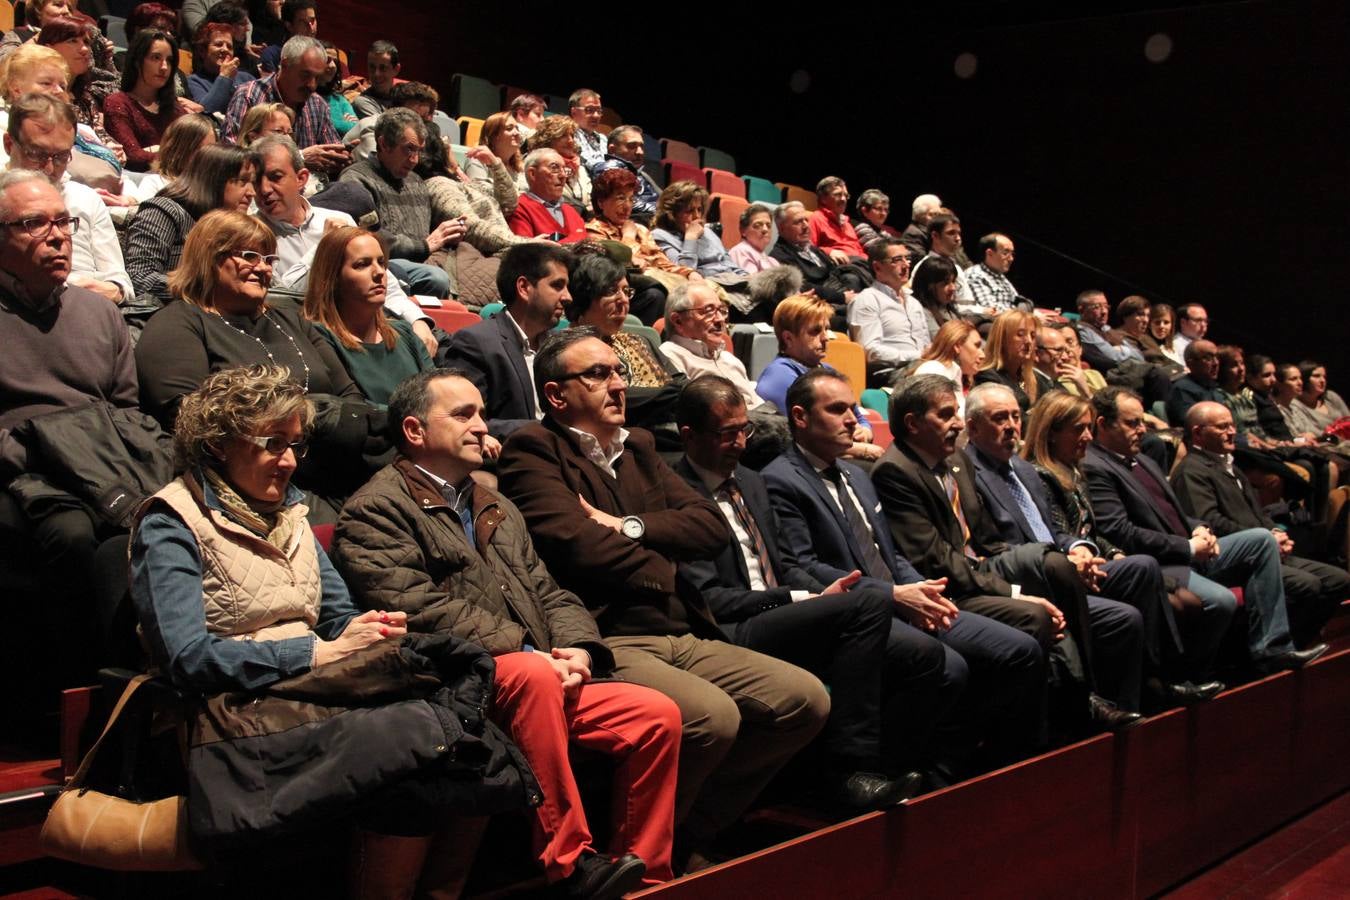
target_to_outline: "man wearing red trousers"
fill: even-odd
[[[483,646],[494,655],[497,669],[491,715],[511,734],[533,768],[543,795],[534,827],[535,848],[551,882],[561,881],[570,896],[615,898],[640,886],[670,879],[674,805],[681,720],[676,704],[659,692],[633,684],[593,680],[613,672],[614,658],[588,612],[575,595],[559,587],[536,555],[521,514],[512,503],[470,477],[483,463],[483,398],[464,373],[444,369],[419,374],[403,383],[390,399],[389,413],[402,453],[349,500],[336,527],[332,558],[362,605],[407,611],[410,631],[448,632]],[[615,758],[613,838],[609,856],[596,853],[568,760],[569,741]]]

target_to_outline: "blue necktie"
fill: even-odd
[[[1030,525],[1037,541],[1054,544],[1054,539],[1052,533],[1045,523],[1029,493],[1009,466],[1002,475],[1024,517]]]

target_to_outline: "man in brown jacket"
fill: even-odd
[[[390,421],[396,430],[401,455],[348,500],[337,526],[331,557],[361,605],[406,611],[409,630],[452,634],[485,647],[496,659],[494,714],[521,748],[540,782],[543,798],[535,819],[535,847],[551,881],[565,881],[568,895],[616,897],[637,887],[645,872],[647,885],[669,880],[680,714],[668,697],[639,685],[591,679],[612,674],[615,661],[588,612],[575,595],[559,587],[535,553],[521,514],[510,502],[472,480],[471,473],[482,465],[485,427],[483,398],[464,372],[443,369],[422,373],[402,383],[389,400]],[[615,807],[612,846],[616,861],[596,855],[568,759],[568,741],[615,757],[614,796],[628,799]]]
[[[697,867],[708,842],[746,809],[775,772],[822,728],[829,711],[829,699],[818,678],[793,665],[726,642],[711,612],[697,592],[676,593],[676,563],[720,554],[731,536],[721,513],[662,462],[649,432],[624,429],[626,370],[612,348],[593,329],[581,327],[550,336],[535,358],[534,380],[546,419],[513,432],[502,452],[499,471],[503,492],[519,505],[541,556],[560,583],[578,594],[594,614],[615,656],[617,674],[630,681],[659,689],[679,705],[684,727],[675,817],[682,830],[677,842],[691,849],[689,868]]]

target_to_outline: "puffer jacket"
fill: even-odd
[[[410,631],[452,634],[479,645],[495,655],[521,650],[526,644],[544,652],[554,647],[581,647],[591,655],[593,675],[601,676],[613,670],[613,655],[601,639],[595,621],[576,595],[559,587],[536,554],[521,513],[511,502],[476,483],[471,506],[477,547],[471,546],[456,512],[446,502],[434,482],[407,459],[400,456],[348,500],[339,519],[330,556],[360,606],[370,609],[393,609],[408,612]]]

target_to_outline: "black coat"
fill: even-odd
[[[1193,448],[1171,475],[1171,484],[1185,512],[1207,522],[1218,536],[1224,536],[1251,528],[1272,529],[1276,524],[1262,509],[1247,478],[1235,467],[1233,477],[1226,473],[1218,456]]]

